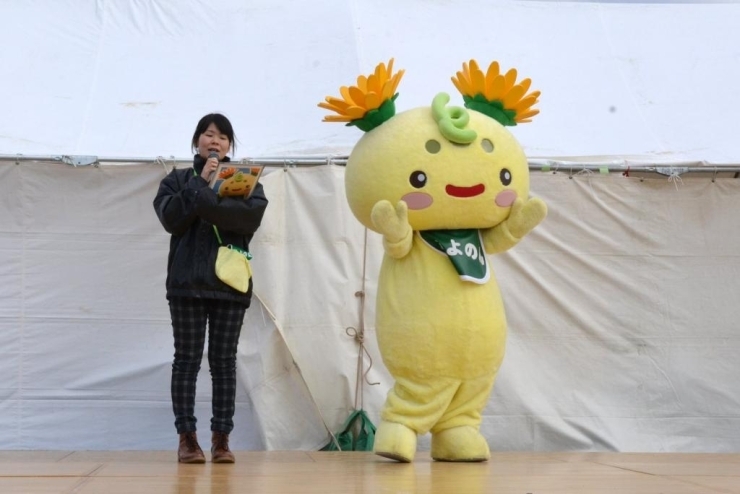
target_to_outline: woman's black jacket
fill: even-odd
[[[171,235],[166,286],[168,299],[174,297],[214,298],[240,302],[248,307],[251,301],[252,281],[246,294],[241,293],[222,282],[215,274],[215,262],[219,245],[213,226],[217,227],[224,245],[231,244],[249,251],[249,243],[260,224],[268,203],[262,185],[258,183],[248,199],[218,196],[200,175],[206,161],[201,156],[195,155],[193,168],[175,169],[162,180],[153,203],[156,213],[165,230]]]

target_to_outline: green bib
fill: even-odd
[[[486,283],[490,276],[482,240],[479,230],[475,229],[462,229],[458,230],[434,230],[418,231],[424,242],[437,251],[447,256],[462,280],[480,284]]]

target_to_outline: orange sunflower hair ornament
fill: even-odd
[[[219,179],[225,179],[229,178],[234,175],[237,171],[237,168],[233,167],[230,167],[222,169],[218,176]]]
[[[532,81],[527,78],[516,84],[517,71],[513,67],[504,74],[500,72],[499,64],[495,61],[490,64],[485,75],[474,59],[468,63],[463,63],[463,70],[456,73],[456,77],[452,76],[452,82],[463,96],[465,107],[478,111],[496,120],[503,125],[513,126],[519,123],[530,122],[532,117],[540,112],[532,107],[537,101],[541,91],[534,91],[526,94],[530,87]]]
[[[393,75],[393,59],[390,59],[387,68],[384,63],[377,64],[375,72],[368,76],[360,75],[357,79],[357,84],[353,86],[344,86],[340,88],[341,98],[328,96],[318,106],[337,113],[337,115],[329,115],[324,117],[323,122],[347,122],[348,126],[356,126],[364,132],[368,132],[391,118],[395,115],[395,100],[399,94],[395,92],[405,70],[399,71]]]

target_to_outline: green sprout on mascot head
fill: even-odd
[[[488,443],[479,432],[481,417],[505,352],[506,321],[500,292],[486,255],[505,251],[515,245],[547,216],[545,202],[529,196],[529,172],[525,153],[506,127],[529,121],[539,111],[533,108],[540,91],[529,92],[530,79],[518,82],[515,68],[502,74],[496,61],[484,73],[473,59],[451,79],[463,96],[465,107],[449,106],[449,95],[439,92],[428,107],[419,107],[395,115],[396,90],[404,71],[393,74],[393,60],[386,66],[382,62],[370,76],[359,76],[355,86],[340,88],[341,98],[328,97],[319,106],[337,114],[324,117],[327,122],[346,122],[366,132],[352,150],[346,166],[345,187],[350,208],[361,224],[382,235],[385,254],[378,281],[376,332],[383,361],[395,380],[384,404],[373,450],[376,454],[402,462],[413,461],[419,434],[432,433],[431,457],[441,461],[486,461],[490,456]]]

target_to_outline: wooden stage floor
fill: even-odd
[[[114,494],[362,493],[559,494],[587,493],[592,494],[689,494],[740,493],[740,454],[642,454],[620,453],[493,453],[490,462],[474,464],[441,463],[432,461],[427,452],[420,452],[412,464],[399,464],[367,453],[341,452],[236,452],[237,463],[233,465],[178,465],[174,451],[78,452],[48,451],[0,451],[0,494],[94,493]]]

